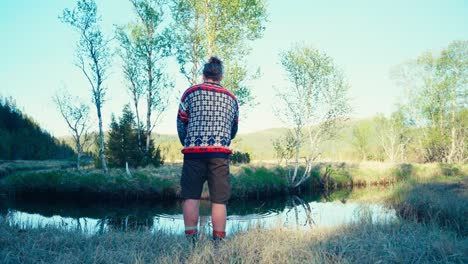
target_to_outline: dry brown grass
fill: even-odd
[[[468,236],[468,177],[444,177],[432,182],[412,182],[401,185],[395,190],[388,200],[389,204],[395,208],[403,218],[413,219],[427,223],[434,223],[456,232],[461,235]]]
[[[406,221],[380,224],[374,224],[369,217],[359,223],[338,228],[303,231],[286,229],[279,227],[272,230],[253,229],[245,233],[239,233],[216,245],[212,241],[205,238],[193,245],[179,235],[168,235],[161,232],[151,233],[146,231],[118,232],[114,231],[90,236],[77,232],[63,231],[47,227],[31,230],[25,230],[0,223],[0,263],[7,263],[188,263],[466,263],[468,259],[468,239],[459,237],[454,233],[443,231],[433,225],[422,225]]]

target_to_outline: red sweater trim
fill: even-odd
[[[189,118],[188,114],[183,111],[179,109],[178,112],[179,119],[183,122],[187,122],[189,119]]]
[[[185,147],[182,151],[183,154],[189,154],[208,153],[219,153],[232,154],[232,150],[226,147],[216,146],[196,146],[194,147]]]
[[[192,92],[198,90],[204,90],[213,91],[226,94],[233,98],[236,102],[237,104],[237,100],[234,94],[226,89],[225,88],[207,84],[198,84],[200,85],[195,85],[185,91],[181,99],[181,101],[184,101],[187,96]]]

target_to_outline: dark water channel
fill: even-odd
[[[0,199],[0,218],[4,218],[8,223],[18,225],[23,228],[34,228],[40,226],[50,225],[69,230],[78,230],[90,234],[115,230],[149,229],[153,231],[160,230],[170,233],[180,234],[184,230],[181,205],[181,201],[124,204],[120,203],[93,203],[63,202],[51,200],[19,201]],[[307,229],[319,227],[330,227],[358,221],[363,213],[375,221],[387,221],[396,218],[395,211],[387,208],[380,204],[362,204],[347,199],[353,191],[348,190],[329,195],[311,193],[299,196],[296,195],[271,199],[259,200],[231,201],[228,206],[227,234],[258,226],[269,228],[277,226]],[[200,229],[210,232],[211,228],[210,205],[208,201],[202,201],[200,209]]]

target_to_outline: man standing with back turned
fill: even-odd
[[[208,181],[209,190],[212,207],[213,240],[225,239],[226,215],[226,204],[230,196],[229,169],[229,155],[233,152],[228,148],[230,143],[237,133],[239,112],[236,96],[220,85],[223,75],[223,64],[217,57],[211,57],[203,69],[203,79],[204,83],[192,86],[184,92],[180,102],[177,119],[177,127],[179,139],[184,147],[182,151],[184,158],[181,181],[181,195],[184,200],[183,207],[185,234],[189,237],[197,237],[198,233],[199,203],[204,182]]]

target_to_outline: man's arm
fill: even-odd
[[[187,133],[187,127],[189,119],[189,117],[184,101],[180,101],[179,108],[177,118],[177,130],[179,139],[182,145],[184,145],[184,143]]]
[[[238,126],[239,114],[239,110],[237,106],[237,103],[236,105],[236,111],[233,123],[231,129],[231,140],[234,139],[238,131]]]

